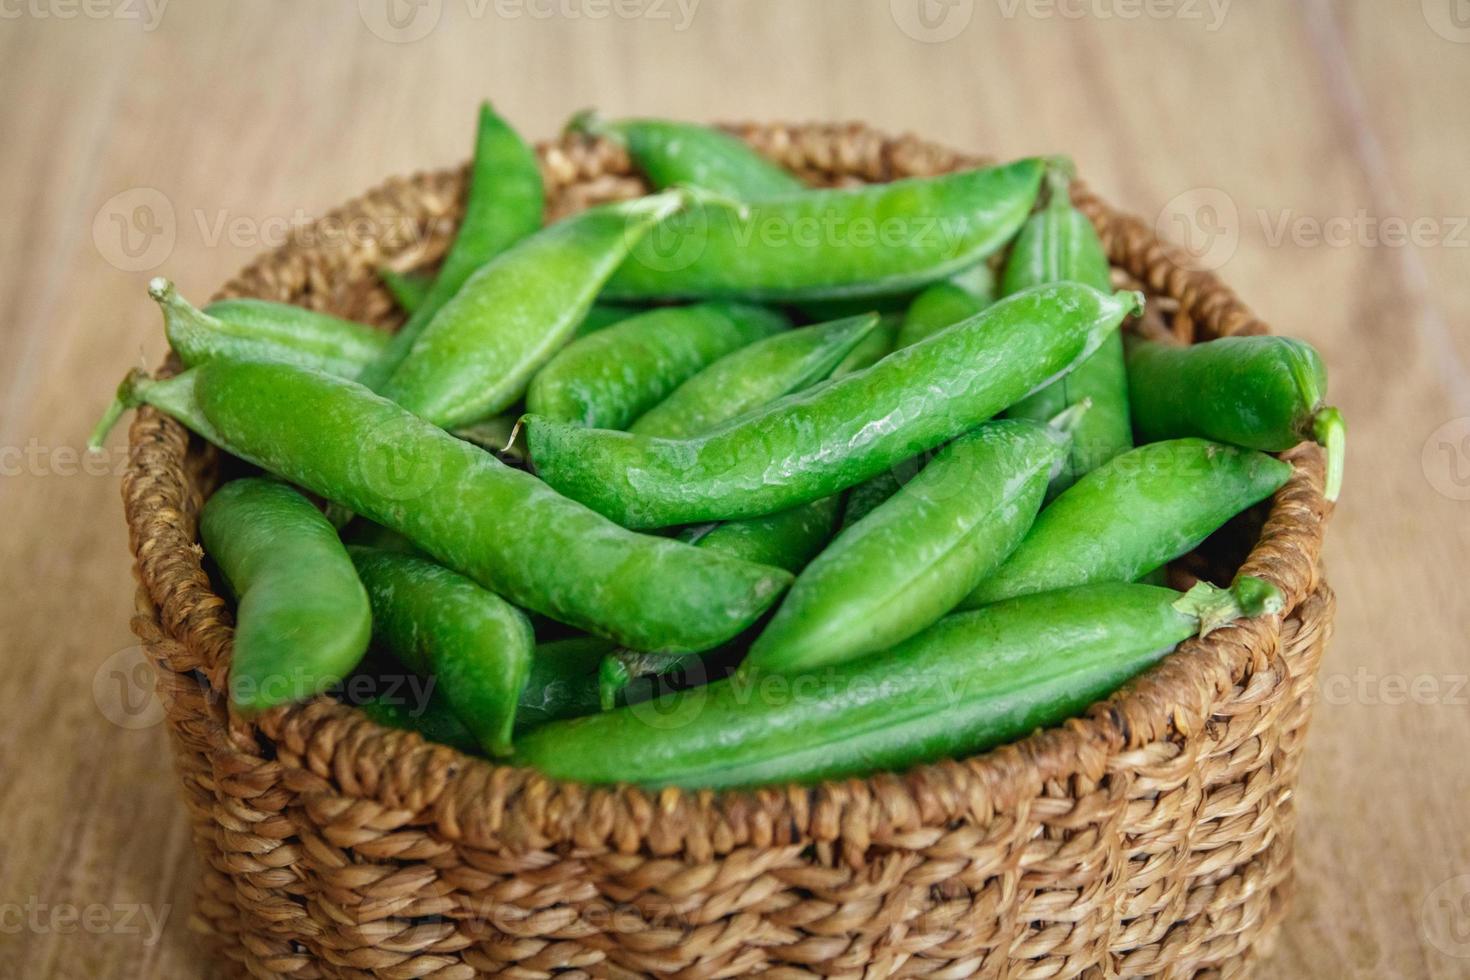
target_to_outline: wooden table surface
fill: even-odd
[[[1345,978],[1470,977],[1470,605],[1463,596],[1470,567],[1470,194],[1470,9],[1464,0],[1361,2],[1239,0],[806,0],[362,0],[358,3],[25,0],[0,6],[0,62],[10,96],[0,103],[0,277],[6,314],[0,325],[0,546],[4,648],[0,678],[0,975],[11,977],[190,977],[208,974],[187,925],[194,860],[163,729],[146,705],[129,620],[133,592],[119,498],[122,432],[101,463],[80,458],[86,431],[125,368],[158,363],[165,346],[143,283],[160,270],[200,298],[284,231],[392,174],[448,164],[467,156],[475,102],[487,95],[531,137],[547,137],[578,107],[698,119],[861,120],[1004,156],[1065,150],[1101,192],[1192,246],[1279,330],[1307,338],[1324,352],[1353,434],[1345,495],[1329,534],[1327,563],[1341,602],[1300,787],[1299,894],[1263,976]]]

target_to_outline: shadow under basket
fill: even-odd
[[[769,971],[778,976],[1063,978],[1077,976],[1242,976],[1273,935],[1290,892],[1296,780],[1320,661],[1335,607],[1318,563],[1326,516],[1321,453],[1311,445],[1286,454],[1295,475],[1248,519],[1234,522],[1185,562],[1189,570],[1223,583],[1238,571],[1270,579],[1287,598],[1285,614],[1241,622],[1189,643],[1081,717],[986,754],[863,779],[722,793],[587,787],[488,762],[373,723],[358,710],[325,698],[269,712],[249,723],[229,716],[223,696],[233,640],[230,613],[201,566],[196,515],[218,480],[220,455],[146,407],[133,422],[123,493],[139,587],[135,627],[153,661],[202,869],[193,918],[228,976],[462,978],[479,974],[722,977]],[[315,223],[247,268],[221,292],[291,302],[391,328],[399,318],[376,276],[377,267],[431,268],[451,238],[462,204],[464,169],[395,179]],[[1145,224],[1114,212],[1079,184],[1073,196],[1101,233],[1118,281],[1146,290],[1151,313],[1136,329],[1171,332],[1184,342],[1266,330],[1215,276],[1185,268]],[[889,138],[858,125],[734,126],[732,130],[815,185],[935,174],[985,163],[911,137]],[[539,147],[551,217],[647,190],[618,146],[571,135]]]

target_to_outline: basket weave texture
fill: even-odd
[[[1239,570],[1272,580],[1287,597],[1287,613],[1231,626],[1192,642],[1083,716],[987,754],[859,780],[726,793],[590,788],[475,759],[373,723],[356,710],[326,699],[272,711],[250,723],[229,716],[222,698],[233,636],[229,611],[202,569],[196,515],[218,479],[219,456],[165,416],[145,408],[133,422],[123,495],[139,587],[134,627],[152,658],[203,874],[192,918],[229,976],[459,978],[490,972],[530,978],[567,970],[592,975],[917,977],[1244,976],[1281,918],[1290,887],[1295,784],[1320,661],[1335,606],[1318,564],[1326,516],[1320,451],[1307,445],[1288,454],[1295,474],[1254,519],[1217,536],[1187,567],[1220,580]],[[313,234],[258,259],[221,292],[287,301],[390,327],[398,320],[374,270],[431,266],[450,240],[461,206],[464,169],[395,179],[319,221]],[[1114,212],[1079,184],[1073,194],[1102,234],[1118,280],[1146,290],[1152,311],[1140,329],[1171,332],[1185,342],[1266,330],[1215,276],[1185,268],[1145,224]],[[747,125],[731,129],[816,185],[934,174],[982,162],[911,137],[889,138],[858,125]],[[552,216],[647,190],[618,147],[572,136],[539,147]]]

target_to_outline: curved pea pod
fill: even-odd
[[[352,377],[385,348],[388,335],[371,327],[292,305],[256,299],[230,299],[213,302],[203,312],[187,302],[169,280],[157,276],[149,282],[149,295],[161,306],[168,343],[187,367],[219,358],[282,360],[312,369]]]
[[[1127,369],[1134,428],[1142,442],[1194,435],[1268,452],[1282,452],[1304,441],[1316,441],[1327,449],[1326,498],[1335,501],[1341,488],[1345,448],[1345,427],[1338,409],[1323,405],[1327,386],[1326,370],[1316,350],[1303,341],[1278,336],[1227,337],[1188,346],[1173,346],[1132,337],[1128,342]]]
[[[623,145],[636,165],[654,187],[691,186],[736,199],[756,199],[773,197],[805,190],[802,182],[783,168],[764,157],[741,140],[718,129],[695,124],[655,119],[606,120],[590,109],[575,116],[568,125],[569,130],[609,138]]]
[[[384,395],[425,418],[446,427],[472,422],[504,410],[523,396],[530,377],[572,337],[602,285],[631,247],[661,218],[676,210],[687,196],[683,191],[667,193],[593,208],[542,229],[480,267],[422,329],[392,374],[378,387]]]
[[[1022,598],[946,618],[889,651],[787,679],[781,675],[742,676],[666,696],[655,701],[543,727],[518,742],[516,760],[554,777],[585,782],[719,788],[849,777],[975,753],[1075,715],[1166,655],[1174,646],[1200,631],[1204,616],[1217,623],[1241,615],[1232,593],[1203,584],[1188,595],[1141,584],[1105,584]]]
[[[723,297],[762,301],[793,301],[893,294],[913,290],[971,265],[1002,246],[1022,224],[1035,199],[1046,163],[1040,159],[1026,159],[1000,167],[851,188],[813,190],[752,203],[738,210],[708,202],[666,220],[645,246],[635,250],[606,285],[606,298]]]
[[[832,535],[841,503],[840,496],[834,495],[771,514],[727,522],[692,532],[682,532],[680,538],[698,547],[743,560],[782,568],[796,574],[820,552]]]
[[[348,549],[371,603],[374,642],[416,673],[433,676],[453,710],[474,735],[479,745],[490,755],[509,754],[518,701],[527,682],[534,639],[526,614],[467,578],[428,560],[400,553],[354,546]]]
[[[272,480],[255,478],[228,482],[211,496],[200,513],[200,538],[238,604],[229,686],[232,703],[243,712],[250,713],[315,696],[353,672],[367,650],[371,627],[368,599],[335,529],[309,501],[293,488]]]
[[[1051,470],[1066,450],[1067,436],[1045,425],[1017,420],[989,422],[950,442],[908,483],[856,524],[844,530],[799,576],[770,622],[756,639],[741,670],[791,673],[840,662],[886,649],[931,625],[959,602],[1016,547],[1037,515]]]
[[[709,431],[721,423],[768,404],[793,391],[801,390],[824,378],[879,324],[878,315],[870,314],[802,328],[766,338],[734,351],[688,379],[663,400],[637,419],[628,430],[639,435],[664,438],[681,438]]]
[[[352,382],[278,363],[214,361],[192,370],[195,401],[227,450],[409,538],[434,559],[519,605],[641,650],[675,652],[708,649],[743,631],[789,584],[791,576],[782,570],[731,559],[665,538],[632,534],[555,492],[529,474],[516,470]]]
[[[789,321],[776,312],[742,304],[710,303],[651,310],[569,344],[535,375],[527,392],[526,405],[529,412],[597,428],[621,429],[662,400],[686,380],[727,354],[789,328]]]
[[[1010,597],[1095,582],[1133,581],[1190,551],[1233,516],[1276,492],[1291,475],[1290,465],[1264,454],[1194,438],[1148,444],[1122,454],[1087,474],[1044,509],[1014,553],[963,600],[961,608],[973,608]]]
[[[532,657],[530,675],[521,697],[516,719],[516,731],[521,732],[549,722],[594,713],[600,710],[599,691],[599,669],[604,657],[616,650],[616,645],[600,637],[580,636],[538,644]]]
[[[994,275],[988,264],[982,262],[972,268],[928,287],[916,296],[905,311],[895,342],[895,347],[907,347],[939,331],[974,315],[993,303],[995,299]]]
[[[423,332],[480,267],[541,227],[546,197],[535,151],[485,102],[481,103],[464,213],[454,240],[431,286],[382,354],[360,374],[360,381],[376,390],[385,384],[413,349]]]
[[[433,277],[425,273],[413,272],[399,272],[386,266],[378,270],[379,278],[399,308],[411,315],[423,305],[434,282]]]
[[[790,396],[699,437],[679,441],[571,426],[534,416],[523,419],[530,455],[539,474],[550,486],[629,527],[660,527],[769,513],[842,490],[971,429],[1089,355],[1129,315],[1141,309],[1142,295],[1126,292],[1109,295],[1080,284],[1060,283],[1025,291],[919,343],[894,352],[871,367]]]
[[[1059,494],[1087,472],[1132,447],[1128,387],[1124,364],[1122,335],[1109,337],[1094,353],[1067,374],[1007,409],[1008,417],[1045,420],[1087,399],[1092,407],[1077,424],[1071,448],[1051,484],[1049,498]],[[1018,236],[1005,266],[1001,287],[1003,296],[1047,282],[1070,280],[1107,290],[1111,274],[1105,251],[1089,219],[1071,205],[1066,175],[1052,171],[1048,203],[1028,220]]]

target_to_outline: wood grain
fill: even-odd
[[[1329,536],[1329,573],[1341,597],[1337,637],[1327,660],[1300,796],[1299,895],[1264,976],[1346,978],[1470,976],[1470,685],[1470,608],[1462,599],[1470,557],[1470,468],[1470,234],[1463,162],[1470,157],[1470,38],[1449,16],[1456,0],[1144,5],[1117,0],[1055,5],[1037,0],[957,0],[926,28],[909,3],[654,0],[620,7],[591,0],[432,0],[416,10],[440,18],[421,40],[385,41],[377,0],[332,5],[266,0],[165,5],[157,18],[136,0],[92,6],[37,0],[0,19],[0,55],[12,97],[0,102],[0,283],[8,313],[0,322],[0,541],[7,670],[1,672],[0,977],[207,976],[187,928],[193,856],[163,733],[146,710],[128,621],[133,593],[118,497],[119,438],[104,466],[81,460],[85,432],[125,368],[159,361],[165,345],[142,283],[160,270],[200,297],[284,231],[391,174],[447,164],[466,155],[475,102],[487,95],[531,137],[549,136],[575,108],[705,119],[860,119],[998,155],[1066,151],[1109,199],[1196,239],[1263,317],[1323,349],[1352,429],[1347,489]],[[1395,244],[1393,223],[1419,228],[1417,244]]]

